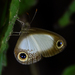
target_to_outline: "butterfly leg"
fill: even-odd
[[[22,33],[20,32],[13,32],[13,33],[9,35],[11,36],[18,36]]]

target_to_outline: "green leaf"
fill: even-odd
[[[0,25],[0,30],[4,24],[6,13],[7,6],[7,2],[6,1],[3,12],[1,16]]]
[[[73,65],[65,69],[62,75],[75,75],[75,65]]]
[[[28,10],[37,3],[37,0],[21,0],[20,5],[19,11],[19,15],[20,15]]]
[[[71,4],[69,8],[70,11],[71,9],[71,12],[75,12],[75,0],[71,3]]]
[[[73,0],[73,1],[66,12],[64,14],[58,21],[58,25],[59,23],[60,27],[64,27],[70,24],[71,22],[70,23],[70,18],[73,13],[75,13],[75,0]]]
[[[6,60],[6,52],[8,48],[8,41],[10,37],[10,34],[13,31],[13,26],[14,26],[14,24],[17,18],[19,17],[17,15],[18,15],[18,10],[19,10],[19,0],[13,0],[11,1],[11,4],[9,4],[10,6],[9,7],[7,6],[4,8],[3,12],[6,11],[6,7],[8,7],[7,9],[9,9],[9,11],[8,14],[6,14],[7,12],[3,14],[3,17],[2,18],[4,19],[1,21],[1,24],[3,24],[2,26],[4,27],[1,28],[0,32],[2,32],[0,33],[0,75],[1,75],[2,69],[2,67],[7,65],[7,60]],[[9,2],[6,2],[9,3]],[[5,19],[6,19],[6,22]],[[6,15],[5,14],[6,14]],[[3,21],[4,20],[4,21]],[[5,23],[4,23],[5,22]]]
[[[58,22],[61,27],[65,27],[64,26],[69,24],[70,22],[70,17],[69,19],[70,15],[67,11],[61,19],[60,18]]]
[[[0,75],[1,75],[2,67],[2,60],[3,58],[2,57],[3,53],[0,53]]]

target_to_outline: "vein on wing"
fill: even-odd
[[[37,42],[33,36],[31,34],[31,37],[35,44],[39,52],[41,49],[37,43]]]

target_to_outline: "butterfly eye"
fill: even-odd
[[[25,52],[19,52],[18,55],[18,60],[23,61],[21,62],[25,62],[27,60],[28,56]]]
[[[59,48],[59,49],[63,47],[63,41],[62,40],[58,40],[56,43],[57,48]]]

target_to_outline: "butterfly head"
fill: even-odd
[[[24,32],[25,34],[25,30],[27,32],[29,28],[30,30],[30,25],[27,21],[26,23],[22,24],[21,32]]]

